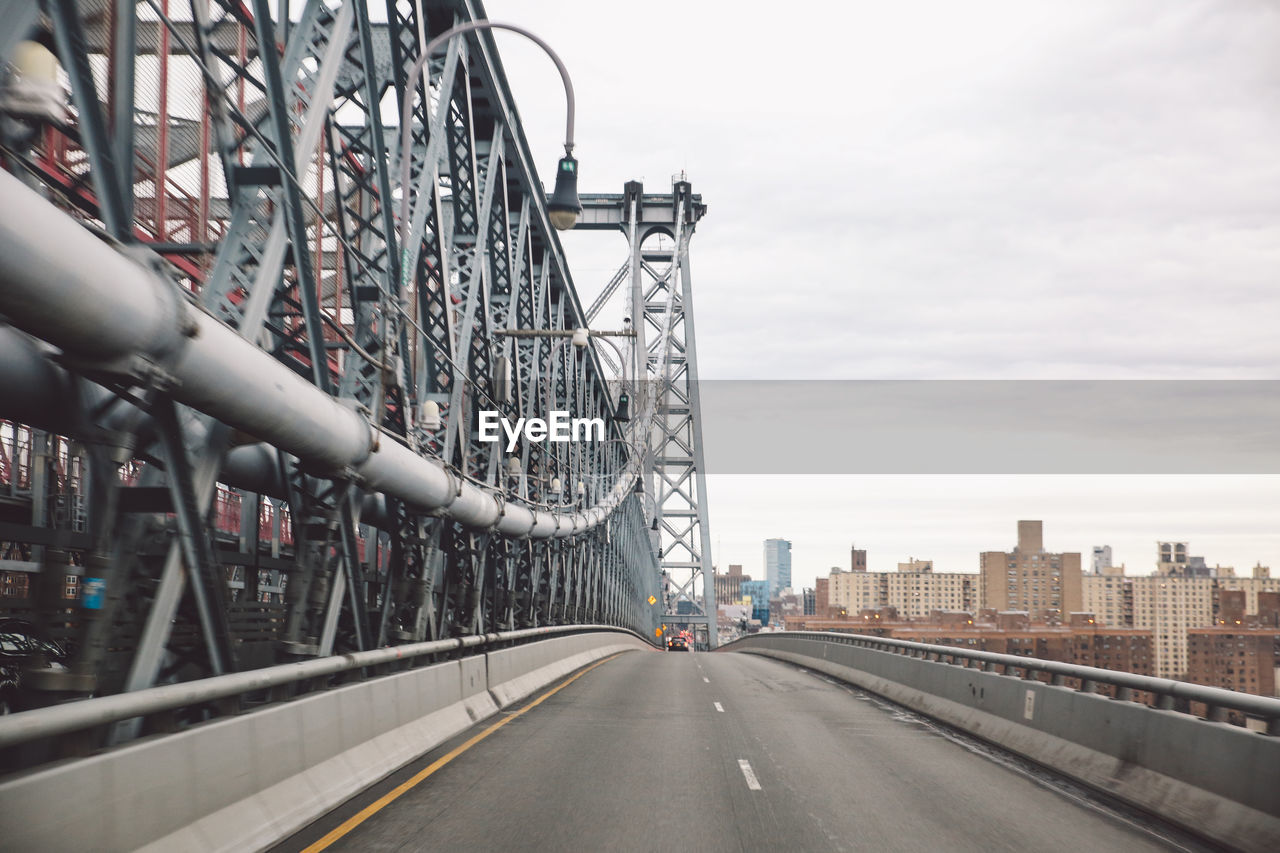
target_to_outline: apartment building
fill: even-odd
[[[1216,580],[1212,578],[1169,575],[1151,575],[1131,578],[1132,604],[1132,627],[1153,631],[1156,674],[1160,677],[1184,679],[1188,671],[1187,633],[1190,629],[1213,626],[1214,620],[1214,605]]]
[[[1280,628],[1249,628],[1235,626],[1231,627],[1207,627],[1191,629],[1188,633],[1188,669],[1186,681],[1269,697],[1280,697],[1280,685],[1276,676],[1280,667]]]
[[[976,609],[977,574],[971,573],[936,572],[929,571],[870,572],[832,572],[827,579],[829,608],[833,613],[843,610],[846,615],[855,615],[864,610],[893,607],[905,618],[920,619],[928,617],[934,610],[953,611]],[[826,615],[819,610],[818,616]]]
[[[744,574],[742,565],[732,563],[728,568],[728,574],[713,570],[713,586],[716,603],[737,603],[742,597],[741,582],[752,580],[751,576]]]
[[[980,555],[979,596],[981,607],[999,610],[1025,610],[1032,613],[1056,612],[1060,615],[1082,610],[1081,583],[1081,554],[1077,552],[1046,552],[1043,543],[1043,522],[1038,520],[1022,520],[1017,523],[1018,543],[1011,552],[984,552]]]
[[[1131,579],[1122,575],[1110,574],[1090,574],[1081,576],[1081,585],[1083,610],[1093,613],[1100,624],[1113,627],[1133,627],[1133,604]]]

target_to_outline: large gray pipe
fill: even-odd
[[[11,175],[0,170],[0,313],[16,326],[88,363],[128,366],[144,373],[153,368],[168,376],[173,398],[337,476],[349,471],[365,489],[387,493],[424,510],[438,510],[467,527],[494,530],[507,537],[561,538],[595,527],[627,497],[638,473],[638,454],[604,500],[581,512],[557,513],[513,503],[447,469],[441,460],[420,456],[388,435],[377,436],[371,423],[352,407],[332,398],[184,298],[173,283],[100,240]]]
[[[146,433],[153,429],[149,415],[96,383],[82,383],[78,396],[73,377],[49,358],[53,351],[52,347],[8,325],[0,324],[0,417],[38,429],[86,442],[109,442],[120,433]],[[223,458],[219,481],[236,488],[280,499],[288,497],[275,447],[259,442],[233,447]],[[360,518],[362,522],[390,530],[384,495],[376,493],[365,496]],[[86,419],[85,412],[114,400],[115,404],[107,414],[90,424]]]

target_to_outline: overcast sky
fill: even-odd
[[[1280,378],[1280,4],[1250,0],[1170,3],[1159,0],[808,3],[789,16],[779,4],[662,0],[630,5],[584,0],[487,0],[488,17],[529,26],[561,53],[576,87],[581,190],[616,193],[631,178],[660,193],[682,169],[710,208],[691,244],[700,364],[703,379]],[[851,541],[869,547],[871,568],[888,568],[911,555],[935,559],[940,569],[976,571],[979,550],[1012,546],[1017,518],[1043,518],[1051,550],[1084,550],[1108,542],[1131,570],[1150,571],[1156,539],[1191,540],[1192,552],[1242,569],[1261,559],[1280,573],[1280,477],[813,477],[713,475],[709,498],[715,558],[759,572],[764,535],[793,539],[798,586],[847,559]],[[539,169],[548,177],[560,152],[565,103],[553,65],[516,35],[497,37]],[[623,240],[593,233],[568,235],[565,243],[578,288],[588,302],[625,256]]]

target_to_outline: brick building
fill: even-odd
[[[864,609],[851,619],[837,620],[816,618],[790,619],[785,622],[787,630],[825,630],[864,634],[925,643],[962,647],[987,652],[1024,656],[1147,675],[1154,675],[1153,635],[1149,630],[1110,627],[1100,624],[1090,612],[1071,613],[1066,624],[1050,624],[1033,620],[1026,611],[984,611],[977,614],[966,611],[934,611],[927,620],[904,620],[895,608]]]
[[[1188,681],[1248,693],[1272,697],[1280,696],[1277,686],[1277,672],[1280,668],[1280,628],[1211,627],[1192,629],[1188,632]]]
[[[1247,590],[1219,590],[1218,608],[1214,626],[1191,629],[1187,633],[1188,681],[1269,697],[1280,696],[1280,592],[1263,590],[1255,592],[1256,610],[1249,612]]]

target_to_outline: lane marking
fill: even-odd
[[[706,683],[710,683],[708,678],[704,676],[702,680]]]
[[[623,654],[621,652],[596,662],[542,695],[524,707],[475,735],[343,822],[320,839],[304,849],[302,853],[318,853],[328,848],[375,814],[425,780],[459,756],[500,728],[543,702],[595,668]]]
[[[738,764],[745,778],[747,786],[750,790],[763,790],[755,774],[748,761],[744,759],[739,759]]]
[[[724,709],[720,702],[713,702],[714,706],[717,712],[723,713]]]

